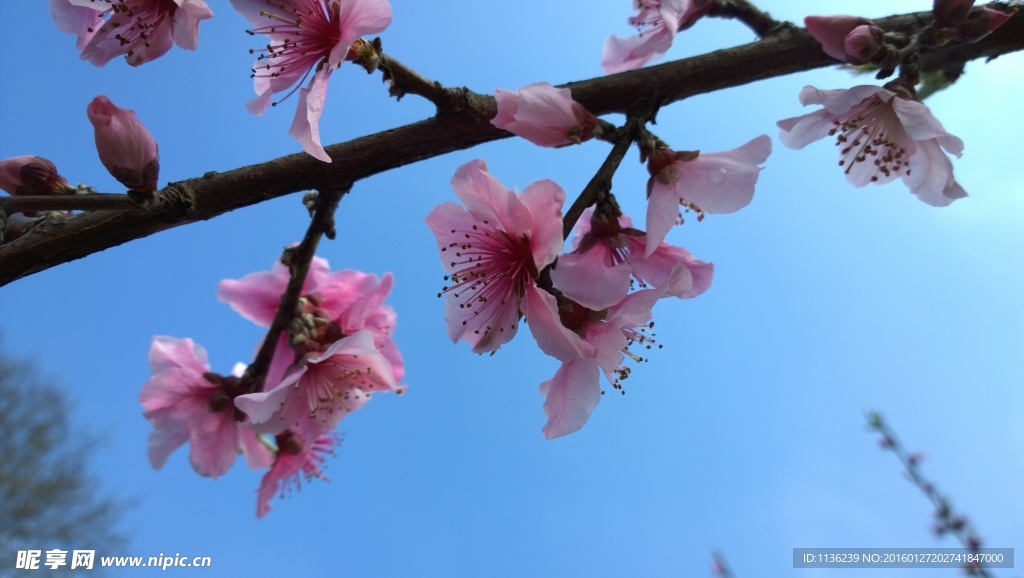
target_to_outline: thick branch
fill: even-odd
[[[139,205],[126,194],[90,194],[86,195],[23,196],[11,197],[0,197],[0,206],[10,213],[22,211],[82,210],[106,210],[127,208]]]
[[[144,236],[302,190],[326,188],[337,182],[352,182],[415,162],[510,136],[489,124],[495,113],[494,99],[464,90],[456,92],[458,105],[439,117],[327,147],[334,162],[328,165],[306,155],[292,155],[256,165],[169,184],[154,200],[141,207],[120,211],[97,211],[38,228],[21,238],[0,246],[0,285],[46,269]],[[595,114],[625,113],[638,98],[647,97],[662,105],[693,96],[768,78],[835,64],[803,29],[793,29],[750,44],[648,68],[569,84],[575,99]],[[1024,11],[1020,11],[991,36],[973,44],[948,46],[922,54],[922,72],[944,68],[950,60],[961,61],[997,56],[1024,49]],[[921,29],[932,20],[929,12],[876,19],[876,23],[887,30],[909,32]]]

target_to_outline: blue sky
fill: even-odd
[[[558,369],[525,332],[496,355],[480,357],[446,339],[438,292],[443,273],[424,217],[435,204],[455,198],[447,184],[458,165],[479,157],[510,188],[551,177],[573,198],[609,152],[603,142],[551,151],[514,138],[447,155],[359,182],[338,211],[338,240],[320,245],[333,267],[395,274],[396,341],[406,358],[406,396],[381,396],[341,424],[346,440],[326,466],[331,482],[314,481],[256,521],[254,491],[261,476],[241,463],[216,482],[194,474],[182,449],[156,472],[144,456],[149,429],[137,401],[152,335],[190,336],[207,349],[215,372],[250,359],[263,332],[216,299],[217,281],[268,269],[283,247],[300,239],[309,220],[297,194],[163,233],[41,273],[0,289],[0,327],[11,352],[29,358],[65,385],[77,425],[102,437],[89,459],[104,491],[138,500],[121,524],[132,543],[122,555],[180,554],[214,558],[204,576],[577,575],[708,576],[711,550],[721,549],[738,576],[823,576],[825,571],[791,569],[792,547],[953,547],[929,534],[931,507],[865,429],[864,412],[883,411],[909,448],[925,452],[924,472],[972,519],[988,546],[1024,548],[1024,355],[1024,307],[1024,177],[1019,169],[1019,96],[1024,90],[1024,59],[1010,54],[987,64],[971,62],[961,83],[927,101],[946,128],[967,144],[954,172],[970,196],[942,210],[925,206],[900,183],[854,190],[841,177],[833,144],[823,141],[794,152],[778,143],[775,121],[805,113],[796,98],[803,85],[840,89],[862,82],[837,69],[790,75],[678,103],[661,110],[655,132],[678,150],[725,151],[767,132],[774,147],[749,208],[675,228],[667,238],[717,266],[713,287],[697,300],[660,302],[654,311],[661,351],[632,373],[626,396],[606,395],[583,431],[545,442],[539,385]],[[252,95],[249,49],[260,45],[227,2],[213,0],[195,53],[178,50],[135,70],[118,59],[100,69],[79,60],[73,37],[57,32],[42,2],[13,3],[0,23],[0,43],[8,57],[0,67],[0,158],[33,153],[52,159],[67,178],[113,193],[123,190],[99,164],[84,107],[99,93],[136,112],[161,144],[161,184],[259,162],[301,150],[287,135],[295,104],[292,99],[257,119],[242,106]],[[382,36],[386,51],[433,80],[486,93],[544,80],[555,84],[600,75],[600,49],[607,34],[628,35],[629,2],[481,3],[393,0],[394,23]],[[338,142],[424,118],[431,108],[411,95],[396,104],[376,77],[348,64],[333,76],[320,129],[324,143]],[[751,41],[753,35],[739,23],[708,20],[681,34],[667,57],[678,58]],[[625,210],[642,222],[646,173],[632,151],[615,179],[614,191]],[[776,17],[799,21],[817,2],[763,3]],[[868,17],[888,15],[892,2],[835,3]],[[887,576],[898,572],[848,570],[843,576]],[[899,10],[929,9],[924,1],[899,4]],[[0,548],[0,564],[13,567],[13,556]]]

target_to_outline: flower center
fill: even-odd
[[[871,173],[870,181],[888,180],[901,174],[910,175],[907,150],[902,144],[908,140],[890,102],[886,102],[875,96],[874,102],[854,116],[844,119],[833,121],[834,127],[828,132],[830,136],[838,135],[836,145],[841,147],[841,158],[839,164],[847,175],[860,164],[869,162],[874,166],[866,165]]]
[[[630,351],[630,348],[634,346],[648,350],[652,350],[655,346],[659,349],[663,348],[662,344],[657,344],[654,338],[655,334],[653,332],[654,323],[652,320],[648,325],[635,328],[622,328],[620,329],[628,339],[626,347],[622,349],[623,355],[637,363],[647,362],[647,359]],[[625,391],[621,382],[628,378],[631,373],[632,368],[621,365],[615,370],[616,378],[613,384],[614,388],[624,395]]]
[[[661,14],[660,7],[661,2],[658,0],[641,0],[637,3],[637,7],[640,11],[639,14],[629,19],[629,24],[636,27],[641,37],[646,33],[650,33],[665,26],[664,20]]]
[[[330,54],[340,41],[340,29],[341,7],[338,1],[313,0],[303,3],[312,7],[301,10],[281,0],[265,0],[270,10],[260,10],[259,14],[268,18],[272,23],[265,26],[246,31],[249,35],[265,34],[272,40],[263,48],[250,50],[250,54],[259,54],[257,64],[252,70],[251,77],[276,78],[286,75],[293,75],[295,70],[305,70],[304,74],[292,90],[279,100],[271,104],[275,106],[286,99],[302,86],[311,71],[328,65]]]
[[[99,13],[99,23],[104,18],[111,17],[101,25],[120,30],[112,36],[123,46],[136,47],[142,46],[150,47],[149,40],[151,33],[172,17],[179,6],[173,0],[113,0],[110,7],[106,10]],[[126,55],[129,63],[134,65],[132,58],[135,54],[134,49],[129,49]],[[89,27],[89,32],[93,32],[95,28]]]
[[[473,309],[474,316],[493,314],[511,301],[518,302],[524,295],[539,273],[534,262],[529,239],[524,236],[517,239],[504,232],[493,227],[486,219],[481,225],[473,224],[470,230],[462,231],[463,242],[453,242],[440,250],[445,254],[454,254],[450,266],[458,269],[444,280],[452,282],[444,287],[438,297],[445,293],[451,293],[459,303],[460,309]],[[451,233],[459,233],[454,228]]]

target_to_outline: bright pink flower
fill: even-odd
[[[677,204],[696,211],[701,219],[703,213],[732,213],[748,205],[752,199],[761,164],[766,160],[771,151],[771,141],[766,135],[762,135],[734,150],[711,154],[677,153],[669,149],[658,149],[651,156],[647,166],[652,178],[648,181],[647,242],[645,254],[649,257],[660,247],[669,229],[680,220]]]
[[[863,18],[851,16],[809,16],[804,19],[807,30],[822,46],[824,52],[835,59],[857,65],[866,64],[884,55],[884,31],[876,26],[872,21]]]
[[[391,362],[395,381],[400,382],[404,376],[403,358],[392,338],[397,322],[397,316],[391,307],[383,304],[393,285],[393,276],[388,272],[379,280],[375,275],[349,270],[344,270],[332,273],[326,260],[314,256],[302,290],[302,314],[327,322],[317,325],[313,341],[302,344],[306,351],[323,351],[344,335],[349,335],[366,328],[373,334],[375,347]],[[218,287],[218,297],[249,320],[266,327],[270,327],[290,278],[288,268],[276,261],[271,271],[251,274],[240,280],[223,280]],[[286,339],[281,339],[265,384],[270,388],[279,383],[287,368],[294,363],[296,356],[289,348]]]
[[[567,297],[588,308],[598,311],[622,302],[635,282],[642,288],[664,286],[664,296],[690,298],[698,296],[709,288],[713,275],[714,265],[693,258],[692,254],[684,248],[661,243],[650,255],[646,257],[647,237],[644,232],[633,228],[630,216],[604,217],[592,221],[595,210],[591,207],[580,217],[573,243],[573,251],[559,256],[557,267],[551,270],[551,278],[556,288]],[[682,271],[676,271],[676,264],[682,265]]]
[[[82,51],[81,57],[100,67],[119,55],[124,55],[129,65],[136,66],[151,61],[165,54],[175,42],[182,49],[195,50],[198,41],[199,21],[212,18],[212,12],[203,0],[50,0],[49,8],[60,31],[78,35],[76,47]]]
[[[897,92],[876,86],[862,85],[846,90],[819,90],[809,85],[800,92],[801,104],[822,104],[822,110],[802,116],[778,121],[782,143],[796,150],[826,136],[835,136],[840,150],[840,164],[851,184],[858,187],[871,183],[882,184],[900,177],[918,198],[932,206],[945,206],[967,194],[953,177],[951,162],[943,150],[960,157],[964,142],[947,132],[924,104],[916,100],[897,85],[890,84]]]
[[[160,469],[174,450],[186,442],[190,443],[190,462],[199,475],[216,477],[225,473],[233,464],[239,452],[244,453],[252,468],[268,466],[272,456],[252,431],[240,426],[231,399],[236,394],[237,378],[226,378],[210,373],[205,350],[190,339],[177,339],[166,337],[155,337],[150,351],[149,362],[153,376],[142,388],[139,401],[146,410],[143,415],[155,426],[149,438],[148,456],[154,468]]]
[[[276,439],[278,450],[273,466],[264,476],[258,489],[257,508],[257,518],[262,517],[271,511],[270,499],[277,495],[285,496],[291,491],[301,489],[303,476],[308,484],[313,478],[330,480],[321,470],[325,454],[334,455],[334,448],[341,443],[341,437],[335,434],[309,433],[304,435],[288,430],[278,435]]]
[[[313,72],[313,78],[308,87],[299,89],[299,103],[289,134],[299,142],[307,153],[325,162],[332,162],[320,143],[319,120],[324,106],[329,76],[345,60],[351,45],[362,36],[380,33],[392,22],[391,6],[387,0],[231,0],[231,5],[255,26],[249,34],[266,34],[271,42],[257,51],[260,55],[253,67],[257,97],[246,105],[250,112],[259,116],[265,112],[274,94],[285,91],[290,95]]]
[[[235,397],[235,405],[250,417],[249,427],[260,433],[279,433],[287,429],[302,430],[310,424],[317,424],[324,432],[334,429],[343,418],[362,407],[374,392],[398,390],[389,361],[374,348],[373,335],[367,330],[361,330],[339,340],[321,354],[310,354],[272,390]]]
[[[580,143],[591,138],[597,123],[596,118],[581,105],[573,100],[570,89],[553,87],[547,83],[534,83],[515,92],[499,89],[495,91],[498,113],[491,123],[495,126],[513,133],[537,145],[547,147],[559,147]]]
[[[611,35],[605,42],[602,59],[602,68],[606,74],[610,74],[640,68],[653,59],[659,58],[670,48],[676,33],[693,25],[713,4],[707,0],[634,0],[634,9],[641,11],[629,19],[629,24],[638,28],[640,32],[637,36],[626,38]]]
[[[642,358],[628,351],[633,344],[650,349],[653,343],[646,330],[654,325],[650,322],[652,305],[664,295],[665,287],[675,284],[670,281],[660,288],[643,290],[631,294],[619,303],[605,311],[596,312],[564,299],[557,300],[549,293],[538,291],[529,297],[531,301],[527,318],[531,331],[542,351],[564,362],[553,378],[541,384],[540,392],[547,397],[543,408],[549,419],[542,431],[548,440],[571,433],[583,427],[602,396],[598,377],[602,371],[616,389],[621,389],[621,383],[632,371],[622,364],[626,355],[639,362]],[[680,274],[686,269],[678,264],[672,275]]]
[[[106,96],[97,96],[87,107],[88,118],[94,126],[96,147],[101,161],[111,175],[131,190],[142,192],[156,191],[159,172],[159,160],[158,145],[153,137],[145,127],[135,116],[134,111],[117,107]]]
[[[513,338],[517,329],[522,301],[525,295],[537,290],[535,280],[542,269],[553,262],[563,245],[561,211],[565,196],[561,187],[549,180],[538,181],[527,187],[521,196],[506,188],[488,172],[485,161],[474,160],[458,168],[450,184],[466,208],[450,202],[439,205],[427,216],[426,222],[436,236],[443,267],[450,273],[451,284],[443,289],[448,336],[455,342],[461,339],[471,344],[475,353],[492,352]]]
[[[65,178],[59,174],[55,165],[50,161],[41,157],[30,155],[26,155],[0,160],[0,188],[11,195],[46,195],[67,194],[74,191]]]

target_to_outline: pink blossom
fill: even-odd
[[[857,86],[847,90],[820,90],[809,85],[800,92],[801,104],[822,104],[821,110],[805,115],[778,121],[782,143],[796,150],[826,136],[836,137],[841,159],[839,163],[851,184],[858,187],[871,183],[882,184],[900,177],[918,198],[932,206],[945,206],[967,194],[952,176],[952,164],[945,153],[961,156],[964,142],[947,132],[924,104],[914,99],[906,89],[890,82],[889,89],[866,85]]]
[[[714,265],[693,258],[692,254],[684,248],[661,243],[650,255],[646,256],[647,237],[645,233],[634,228],[628,215],[622,214],[618,217],[601,213],[594,219],[595,209],[589,208],[581,217],[573,243],[573,251],[559,256],[557,267],[551,270],[551,278],[556,288],[567,297],[588,308],[595,310],[605,309],[622,301],[634,286],[634,281],[642,288],[664,286],[664,295],[685,298],[696,297],[708,289],[713,277]],[[676,264],[682,265],[682,270],[676,271]]]
[[[461,339],[471,344],[475,353],[492,352],[513,338],[516,332],[523,297],[536,290],[536,278],[542,269],[553,262],[563,246],[561,212],[565,197],[562,188],[550,180],[538,181],[527,187],[521,196],[506,188],[488,172],[485,161],[474,160],[458,168],[450,184],[466,208],[450,202],[439,205],[427,216],[426,221],[436,237],[443,267],[450,273],[450,285],[444,288],[445,314],[448,335],[454,343]]]
[[[597,123],[596,118],[581,105],[573,100],[569,88],[555,88],[547,83],[533,83],[515,92],[499,89],[495,91],[498,113],[491,123],[495,126],[513,133],[537,145],[547,147],[559,147],[580,143],[591,138]]]
[[[651,177],[648,183],[647,236],[645,255],[649,257],[659,248],[671,226],[680,220],[677,204],[698,212],[698,218],[702,218],[703,213],[732,213],[748,205],[753,197],[755,184],[761,169],[758,165],[765,162],[771,151],[771,141],[766,135],[762,135],[734,150],[711,154],[677,153],[669,149],[660,149],[651,154],[648,167]]]
[[[309,432],[301,434],[288,430],[276,436],[278,451],[272,467],[264,476],[258,489],[257,508],[257,518],[262,517],[271,511],[270,499],[277,495],[285,496],[291,491],[301,489],[303,476],[308,484],[314,477],[329,481],[328,477],[322,472],[321,467],[325,461],[324,454],[334,455],[334,448],[341,443],[341,437],[335,434]]]
[[[0,160],[0,188],[11,195],[46,195],[67,194],[74,191],[65,178],[59,174],[54,163],[44,158],[31,155],[24,155]]]
[[[190,339],[177,339],[166,337],[155,337],[149,355],[149,364],[154,375],[141,389],[139,402],[145,409],[144,415],[155,427],[149,438],[148,456],[154,468],[160,469],[174,450],[186,442],[190,443],[190,462],[199,475],[216,477],[225,473],[233,464],[239,452],[243,452],[252,468],[265,467],[270,464],[270,453],[250,430],[239,425],[231,400],[237,393],[237,378],[226,378],[210,373],[205,350]]]
[[[145,127],[135,116],[134,111],[117,107],[106,96],[97,96],[87,107],[88,117],[95,129],[95,141],[100,160],[110,174],[129,189],[140,192],[151,192],[156,190],[159,171],[159,160],[158,145],[153,137]]]
[[[805,22],[808,32],[821,44],[824,52],[835,59],[857,65],[863,65],[878,59],[885,54],[884,39],[884,31],[876,26],[872,21],[863,18],[851,16],[807,16]]]
[[[324,162],[332,162],[320,143],[319,120],[324,106],[329,76],[345,60],[351,45],[362,36],[380,33],[392,22],[391,6],[387,0],[245,0],[231,0],[231,5],[256,27],[249,34],[266,34],[271,40],[265,47],[257,50],[260,54],[253,68],[257,98],[246,105],[250,112],[259,116],[265,112],[274,94],[289,90],[287,97],[299,89],[299,103],[289,134],[299,142],[307,153]],[[313,77],[308,87],[298,89],[312,71]]]
[[[212,18],[213,13],[203,0],[50,0],[49,7],[56,24],[62,32],[76,34],[78,38],[76,47],[82,51],[81,58],[101,67],[118,55],[124,55],[129,65],[136,66],[151,61],[165,54],[175,42],[182,49],[195,50],[198,42],[199,21]]]
[[[300,364],[274,388],[267,391],[237,396],[234,404],[249,416],[251,429],[261,433],[279,433],[287,429],[302,429],[312,423],[326,431],[334,429],[343,418],[362,407],[374,392],[398,390],[390,363],[374,346],[372,334],[367,330],[361,330],[337,341],[324,352],[307,354]]]
[[[374,275],[352,270],[344,270],[332,273],[326,260],[314,257],[304,283],[300,303],[303,316],[314,322],[313,333],[303,336],[309,340],[302,343],[303,351],[322,351],[342,337],[366,328],[373,334],[375,346],[390,362],[396,382],[400,382],[404,376],[403,358],[392,338],[397,322],[397,316],[391,307],[383,304],[393,286],[393,276],[387,272],[381,280]],[[218,297],[248,319],[262,326],[270,327],[290,278],[289,268],[276,261],[271,271],[251,274],[240,280],[223,280],[218,287]],[[266,382],[269,388],[275,385],[297,358],[289,346],[286,338],[278,346]]]
[[[652,305],[664,295],[665,287],[673,285],[671,281],[660,288],[637,291],[605,311],[597,312],[565,299],[558,299],[543,290],[531,295],[527,318],[531,331],[542,351],[563,362],[552,379],[541,384],[540,392],[547,397],[544,407],[548,420],[542,431],[548,440],[582,429],[602,395],[598,377],[602,371],[616,389],[621,389],[621,381],[629,377],[631,369],[622,365],[626,355],[638,362],[644,359],[628,350],[633,345],[650,349],[654,343],[646,331],[654,325],[650,322]],[[686,269],[678,264],[672,275],[680,274]]]
[[[660,58],[670,48],[676,33],[691,26],[708,11],[712,3],[707,0],[634,0],[634,8],[640,12],[629,19],[629,24],[638,28],[640,32],[637,36],[626,38],[611,35],[605,42],[602,59],[602,68],[606,74],[610,74],[640,68],[653,59]]]

